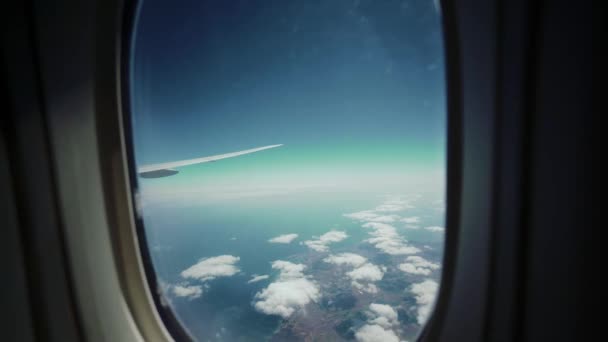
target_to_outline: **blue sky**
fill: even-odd
[[[136,160],[141,165],[219,154],[272,144],[285,144],[282,148],[244,157],[242,161],[221,161],[222,166],[193,166],[191,171],[208,172],[206,179],[217,183],[218,177],[211,177],[212,169],[229,183],[263,173],[256,181],[283,178],[285,183],[306,182],[307,175],[318,183],[320,178],[353,178],[352,183],[399,177],[414,177],[413,173],[442,178],[445,165],[445,95],[442,45],[438,13],[431,1],[192,1],[166,2],[145,0],[141,9],[134,40],[132,60],[132,107]],[[165,186],[181,180],[192,182],[182,173],[174,179],[163,179]]]

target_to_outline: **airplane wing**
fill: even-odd
[[[140,177],[147,178],[157,178],[170,176],[178,173],[179,171],[174,169],[179,167],[196,164],[210,162],[252,153],[282,146],[282,144],[275,145],[271,145],[240,151],[217,155],[186,160],[155,164],[140,166],[137,171]]]

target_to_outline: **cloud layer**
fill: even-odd
[[[304,241],[304,244],[310,248],[318,252],[325,252],[329,250],[329,245],[333,243],[339,242],[347,238],[349,236],[345,232],[332,230],[322,235],[316,240],[310,240]]]
[[[272,268],[280,271],[278,279],[260,292],[256,293],[255,298],[257,300],[254,304],[255,309],[260,312],[271,315],[278,315],[284,318],[290,317],[295,311],[302,308],[312,301],[317,301],[321,296],[319,287],[315,282],[306,278],[303,273],[306,266],[302,264],[295,264],[287,261],[277,260],[272,263]]]
[[[298,237],[298,234],[284,234],[268,240],[268,242],[273,243],[288,244]]]

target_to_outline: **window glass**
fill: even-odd
[[[214,0],[171,1],[147,0],[140,4],[132,39],[130,69],[132,145],[138,176],[134,191],[146,241],[143,252],[151,258],[158,285],[156,293],[197,341],[343,341],[392,341],[415,340],[431,311],[440,280],[444,238],[446,113],[443,51],[439,10],[435,1],[351,0]]]

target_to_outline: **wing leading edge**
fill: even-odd
[[[137,171],[139,176],[143,178],[156,178],[165,177],[177,174],[179,171],[174,169],[179,167],[196,164],[210,162],[252,153],[274,148],[282,146],[284,144],[278,144],[276,145],[270,145],[246,150],[211,156],[192,159],[156,164],[146,165],[139,167]]]

